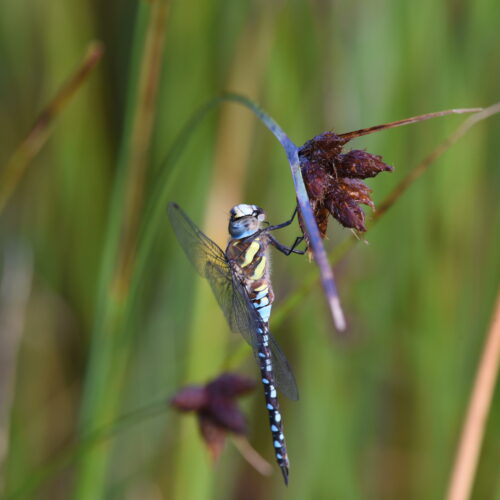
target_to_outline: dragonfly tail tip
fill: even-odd
[[[284,466],[280,466],[283,477],[285,485],[288,486],[288,480],[289,472],[288,467]]]

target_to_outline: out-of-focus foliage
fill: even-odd
[[[346,342],[336,342],[319,286],[274,331],[294,367],[301,395],[299,403],[282,401],[291,464],[289,488],[283,486],[279,472],[265,479],[249,468],[229,442],[215,468],[199,436],[195,417],[166,412],[113,435],[98,497],[109,499],[360,499],[443,498],[464,412],[500,275],[499,151],[500,119],[495,117],[478,125],[433,165],[366,236],[369,246],[360,243],[335,269],[350,329]],[[202,384],[223,372],[242,340],[231,335],[208,288],[189,267],[165,218],[154,229],[154,242],[135,286],[125,331],[116,347],[129,353],[120,385],[113,388],[107,379],[89,381],[95,353],[105,336],[93,338],[103,297],[96,298],[105,265],[104,244],[113,228],[111,194],[122,177],[117,166],[123,159],[150,3],[145,1],[98,2],[88,0],[0,1],[0,169],[25,136],[34,118],[75,66],[89,40],[101,39],[107,51],[99,67],[58,120],[48,144],[32,164],[0,219],[1,292],[0,301],[0,486],[7,495],[28,484],[38,472],[47,470],[74,439],[84,391],[101,384],[120,404],[113,418],[172,395],[183,384]],[[299,145],[327,129],[340,133],[440,109],[483,106],[499,101],[500,59],[500,3],[496,0],[350,1],[228,1],[170,2],[152,151],[146,186],[146,201],[154,192],[166,152],[188,117],[202,104],[223,90],[239,91],[260,103]],[[212,238],[224,246],[229,208],[240,201],[264,206],[271,222],[280,223],[291,215],[295,198],[286,159],[275,138],[245,109],[226,103],[203,119],[180,158],[180,173],[169,193]],[[376,205],[405,174],[464,119],[451,116],[357,139],[352,146],[381,156],[396,170],[368,181]],[[498,390],[491,410],[473,498],[499,498],[500,403]],[[55,473],[28,498],[82,498],[81,481],[92,484],[91,469],[74,464]],[[306,258],[276,255],[272,263],[277,303],[294,291],[312,269]],[[250,419],[249,440],[266,458],[273,460],[262,396],[255,393],[242,404]],[[350,233],[335,223],[329,227],[330,249]],[[256,377],[256,368],[249,349],[239,371]],[[283,241],[292,242],[297,227],[279,234]]]

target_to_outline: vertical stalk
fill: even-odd
[[[143,206],[146,176],[152,135],[159,78],[161,71],[167,15],[167,0],[152,0],[150,8],[143,4],[138,12],[149,11],[142,52],[135,53],[140,62],[139,76],[136,95],[131,95],[132,121],[130,135],[125,130],[121,156],[121,164],[115,184],[99,285],[96,317],[92,335],[92,344],[84,390],[84,398],[80,418],[80,432],[84,434],[113,420],[118,412],[131,345],[130,337],[125,335],[131,316],[130,286]],[[103,498],[105,494],[105,477],[110,451],[109,443],[103,442],[90,453],[83,456],[79,464],[74,495],[77,499]],[[139,14],[138,26],[143,25]],[[142,36],[137,43],[142,44]]]
[[[130,164],[126,186],[125,211],[121,232],[120,245],[115,280],[115,291],[119,294],[127,295],[129,286],[133,260],[136,252],[140,218],[143,206],[145,178],[148,165],[149,153],[152,135],[159,78],[161,71],[167,13],[167,7],[166,0],[154,0],[149,25],[147,31],[143,60],[141,68],[137,101],[137,107],[131,139],[130,150]]]
[[[478,369],[463,428],[447,495],[447,500],[467,500],[471,493],[481,445],[483,439],[486,422],[494,391],[500,360],[500,292],[497,297],[495,309],[490,329],[485,342],[481,359]]]

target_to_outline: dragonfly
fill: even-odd
[[[298,389],[293,373],[287,360],[281,349],[269,330],[269,321],[274,295],[270,279],[269,250],[270,245],[286,255],[306,253],[295,248],[304,238],[298,236],[292,246],[288,247],[280,243],[271,233],[292,223],[296,213],[286,222],[272,226],[267,222],[265,212],[257,205],[241,204],[231,208],[229,222],[229,240],[225,252],[213,241],[205,235],[176,203],[169,203],[167,213],[175,234],[186,255],[198,273],[208,281],[218,303],[223,312],[232,331],[239,333],[252,348],[259,367],[276,460],[281,470],[285,484],[288,484],[289,465],[282,418],[277,395],[277,388],[289,398],[293,400],[298,400]]]

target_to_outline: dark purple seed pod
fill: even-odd
[[[360,150],[353,150],[346,153],[341,153],[343,148],[350,138],[340,136],[332,132],[326,132],[306,142],[299,150],[299,157],[302,174],[322,239],[326,236],[329,213],[343,226],[361,232],[366,231],[365,220],[365,214],[359,205],[364,204],[374,209],[374,205],[370,195],[371,191],[361,180],[366,178],[373,177],[384,171],[390,171],[394,169],[382,161],[382,157]],[[299,223],[304,231],[302,216],[299,212]]]
[[[188,386],[182,389],[171,398],[170,403],[173,407],[181,411],[196,411],[205,406],[208,402],[208,395],[205,387],[195,386]]]
[[[203,386],[188,386],[179,390],[172,398],[170,402],[173,407],[182,412],[193,411],[197,414],[200,431],[213,459],[217,459],[223,448],[225,438],[228,432],[245,435],[247,430],[245,417],[236,404],[235,399],[253,390],[255,386],[255,381],[233,373],[225,373]]]
[[[352,150],[345,154],[340,154],[336,157],[335,164],[336,171],[339,177],[356,178],[363,179],[373,177],[384,171],[391,171],[394,169],[382,161],[382,156],[371,154],[361,150]]]

